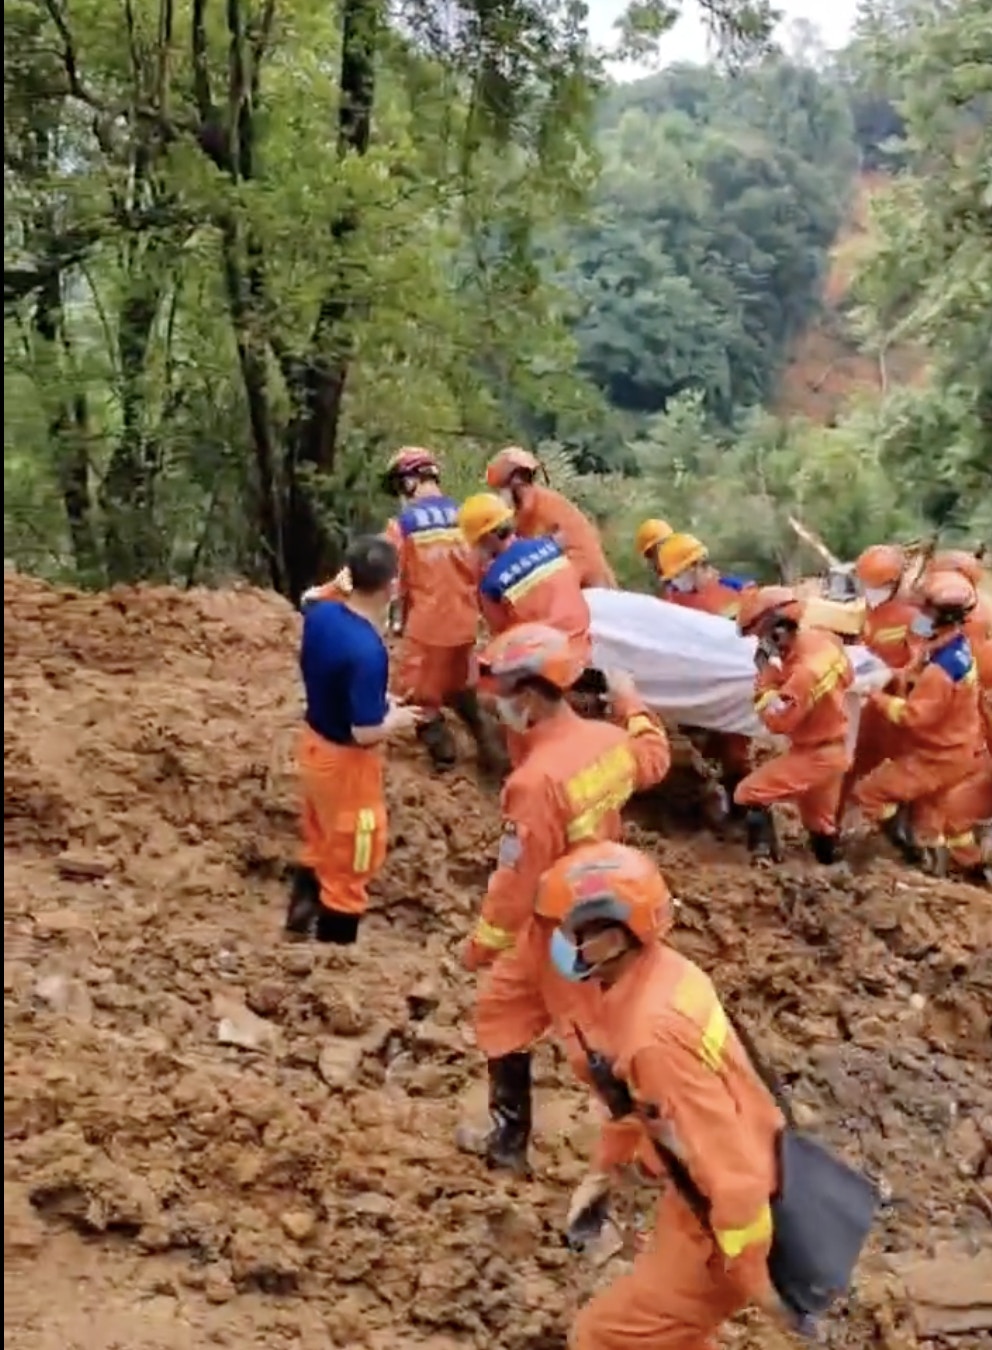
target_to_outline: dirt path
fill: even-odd
[[[282,943],[283,869],[295,843],[291,747],[299,710],[294,667],[295,617],[279,599],[247,590],[220,593],[141,590],[96,597],[66,595],[9,573],[5,578],[5,1345],[12,1350],[165,1350],[216,1345],[387,1350],[562,1350],[571,1309],[608,1274],[564,1252],[558,1237],[568,1190],[582,1173],[592,1127],[586,1103],[548,1049],[540,1054],[537,1180],[527,1185],[494,1179],[451,1147],[456,1120],[481,1106],[480,1068],[467,1027],[472,988],[454,959],[487,873],[499,827],[494,797],[477,784],[472,767],[438,784],[411,750],[390,765],[393,852],[360,947],[353,956]],[[926,1250],[941,1238],[989,1242],[992,1177],[983,1173],[992,1132],[989,1035],[992,1006],[992,906],[979,890],[933,883],[882,861],[855,880],[832,885],[797,861],[774,876],[753,873],[738,847],[684,834],[669,839],[635,826],[631,835],[658,854],[680,903],[678,943],[702,961],[788,1080],[806,1118],[884,1179],[892,1198],[849,1316],[830,1330],[836,1350],[907,1350],[944,1341],[920,1339],[881,1253]],[[772,1334],[757,1319],[731,1334],[740,1350],[776,1350]],[[970,1330],[947,1345],[980,1345]]]

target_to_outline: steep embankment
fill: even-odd
[[[796,341],[780,380],[775,409],[781,416],[802,416],[822,425],[831,425],[849,402],[866,393],[879,393],[892,386],[910,384],[921,378],[925,370],[926,354],[917,347],[898,343],[887,349],[883,360],[861,351],[851,338],[844,311],[855,269],[871,247],[871,204],[874,197],[885,190],[888,180],[884,174],[866,173],[859,178],[851,211],[835,243],[823,294],[824,308],[817,320]]]
[[[439,784],[411,746],[390,760],[392,853],[359,949],[347,955],[282,942],[283,869],[295,846],[291,749],[299,710],[293,657],[298,621],[285,603],[265,593],[137,589],[90,597],[5,575],[5,1343],[15,1350],[187,1350],[214,1345],[263,1350],[562,1350],[571,1309],[620,1262],[598,1270],[563,1250],[559,1235],[569,1189],[582,1174],[592,1128],[586,1103],[548,1048],[540,1053],[536,1180],[526,1185],[491,1176],[451,1145],[458,1118],[482,1110],[481,1067],[470,1040],[471,983],[455,957],[479,898],[499,831],[495,796],[478,785],[471,765]],[[986,1171],[992,1116],[988,1071],[992,948],[987,897],[973,888],[935,884],[881,861],[853,881],[827,880],[798,860],[772,875],[751,872],[739,846],[700,836],[631,832],[662,861],[680,902],[677,942],[706,965],[787,1078],[806,1118],[884,1179],[892,1197],[848,1315],[831,1332],[835,1350],[945,1345],[939,1335],[916,1337],[903,1289],[880,1257],[987,1234],[992,1178]],[[784,1350],[785,1342],[754,1317],[731,1334],[737,1350]],[[943,1262],[928,1306],[956,1300],[970,1268]],[[977,1345],[975,1314],[959,1315],[960,1347]]]

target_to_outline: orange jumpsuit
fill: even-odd
[[[547,486],[531,484],[524,488],[521,505],[515,509],[516,532],[522,537],[532,539],[548,536],[556,537],[576,571],[581,587],[616,587],[616,579],[606,558],[598,531],[578,507],[561,494]]]
[[[963,867],[977,866],[982,860],[981,849],[975,830],[977,824],[992,821],[992,639],[987,639],[973,647],[981,693],[981,710],[984,723],[985,753],[980,755],[975,771],[949,792],[946,800],[945,839],[952,858]]]
[[[861,636],[861,643],[895,672],[908,670],[920,654],[924,643],[912,633],[911,622],[920,612],[919,607],[904,597],[896,596],[873,609],[867,610]],[[858,781],[898,750],[899,732],[872,702],[867,702],[862,707],[852,765],[846,776],[842,796],[845,802]]]
[[[416,499],[401,512],[397,522],[399,534],[399,588],[404,619],[395,683],[400,695],[431,713],[437,713],[449,699],[471,685],[472,658],[479,625],[478,572],[466,547],[457,522],[457,503],[440,493]]]
[[[769,731],[789,737],[790,750],[758,767],[740,783],[734,796],[739,806],[767,807],[784,800],[795,800],[804,827],[812,834],[835,835],[843,779],[851,758],[846,742],[849,720],[844,697],[853,682],[853,671],[846,651],[838,638],[821,630],[799,630],[793,645],[779,667],[770,663],[757,675],[754,707]]]
[[[974,773],[984,742],[977,667],[966,637],[961,630],[931,646],[912,689],[905,698],[877,692],[871,699],[903,735],[901,754],[884,762],[857,785],[853,798],[869,822],[889,819],[902,804],[912,804],[914,833],[920,846],[929,847],[942,843],[949,793]]]
[[[496,869],[491,876],[473,940],[478,947],[489,949],[497,959],[479,991],[474,1022],[479,1049],[490,1059],[526,1049],[553,1024],[559,1027],[592,997],[591,985],[567,982],[551,965],[548,948],[554,925],[532,913],[540,875],[576,843],[622,837],[621,809],[633,793],[662,781],[670,766],[670,748],[664,730],[637,699],[618,701],[613,712],[618,724],[583,719],[565,705],[558,716],[527,733],[525,761],[508,777],[502,793],[503,835]],[[581,1058],[575,1045],[569,1048],[577,1067]]]
[[[710,576],[697,591],[679,592],[664,586],[658,595],[666,602],[729,619],[736,619],[740,607],[741,593],[750,583],[738,578],[721,575],[709,568]],[[712,732],[706,734],[701,746],[702,754],[719,761],[728,789],[751,771],[751,739],[741,734]]]
[[[577,653],[588,662],[591,657],[590,610],[580,587],[578,575],[557,541],[551,537],[531,538],[514,537],[503,552],[488,565],[478,585],[482,614],[492,634],[496,635],[517,624],[528,622],[542,622],[564,633],[573,641]]]
[[[590,1045],[612,1061],[614,1074],[626,1082],[634,1097],[640,1129],[626,1131],[627,1157],[617,1155],[618,1130],[606,1132],[593,1166],[603,1172],[643,1153],[643,1141],[652,1135],[677,1154],[709,1205],[710,1226],[704,1227],[673,1184],[666,1188],[659,1203],[652,1244],[636,1257],[632,1270],[601,1291],[581,1310],[571,1332],[569,1350],[715,1350],[714,1332],[748,1302],[764,1300],[770,1292],[767,1264],[772,1234],[770,1199],[777,1186],[777,1138],[785,1122],[732,1029],[709,978],[695,964],[666,945],[651,946],[602,997],[595,1022],[582,1028]]]

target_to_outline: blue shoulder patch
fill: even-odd
[[[452,499],[442,496],[438,496],[419,500],[405,507],[398,517],[399,528],[404,537],[424,531],[457,527],[457,505]]]
[[[535,538],[516,538],[504,552],[492,561],[481,580],[480,590],[487,599],[498,602],[519,583],[540,574],[564,556],[562,549],[551,536]]]
[[[720,583],[728,589],[737,592],[741,592],[748,587],[754,584],[753,579],[731,575],[720,574],[719,579]]]
[[[930,662],[936,665],[956,684],[967,677],[972,670],[974,665],[970,645],[965,634],[959,634],[943,646],[930,654]]]

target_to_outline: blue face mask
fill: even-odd
[[[934,635],[935,627],[933,619],[926,615],[920,614],[912,619],[910,626],[912,632],[916,635],[924,638],[928,638]]]
[[[581,982],[589,978],[593,971],[584,961],[575,944],[561,929],[556,929],[552,935],[550,945],[550,955],[552,963],[558,973],[571,982]]]

